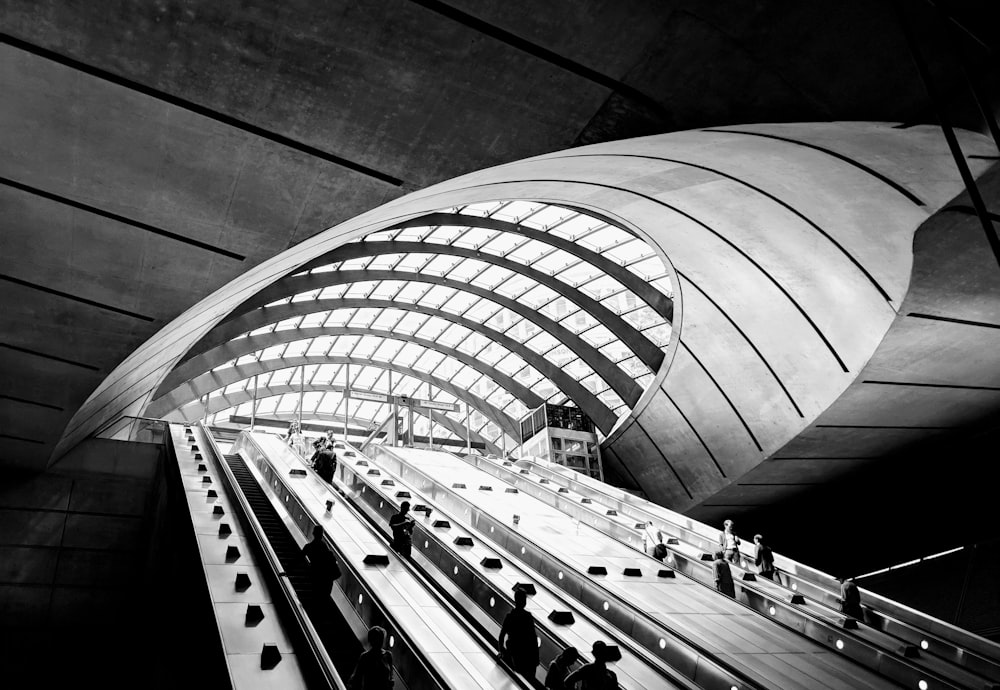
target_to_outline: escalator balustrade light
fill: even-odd
[[[561,571],[559,571],[557,576],[559,580],[562,580],[564,576],[564,573]]]
[[[380,509],[384,508],[384,501],[380,501],[379,506]]]
[[[357,599],[358,605],[361,605],[363,602],[363,594],[359,594]]]
[[[203,460],[203,457],[201,453],[195,453],[194,456],[194,460],[196,461]]]
[[[229,524],[224,522],[220,524],[218,534],[219,538],[225,538],[232,534],[232,530]]]
[[[334,501],[332,500],[327,500],[326,503],[326,512],[331,512],[334,505]]]
[[[610,509],[606,511],[606,515],[611,516],[616,516],[618,515],[618,511],[613,509]]]
[[[516,488],[506,488],[504,493],[511,494],[516,494],[520,491]]]
[[[245,617],[245,627],[254,627],[264,619],[265,617],[261,606],[252,604],[247,606]]]
[[[209,489],[207,492],[207,498],[217,498],[218,496],[217,492],[213,489]]]
[[[512,588],[512,591],[522,591],[529,596],[533,596],[537,593],[535,585],[532,583],[517,582]]]
[[[381,475],[380,470],[376,469],[372,468],[374,469],[369,469],[366,474],[370,476],[379,476]]]
[[[530,471],[526,469],[523,469],[519,470],[519,473],[523,475],[527,475],[530,474]]]
[[[587,572],[591,575],[607,575],[607,569],[603,566],[589,566]]]
[[[449,520],[436,520],[432,523],[434,528],[445,529],[450,529],[451,526]]]
[[[509,467],[513,466],[513,463],[509,461],[505,461],[501,464],[505,467]]]
[[[210,476],[204,476],[202,479],[202,483],[205,484],[209,484],[213,481],[212,480]]]
[[[430,548],[429,547],[429,540],[425,540],[424,545],[424,549]]]
[[[561,487],[558,489],[558,493],[569,493],[569,489],[564,487]]]
[[[797,583],[792,583],[791,588],[793,591],[797,591],[798,588]]]
[[[844,643],[842,639],[837,639],[835,644],[837,649],[842,651],[844,647]]]
[[[774,606],[770,606],[768,609],[769,614],[773,616],[776,614],[776,609]]]
[[[539,481],[540,484],[549,484],[550,482],[550,480],[545,478],[541,478]]]
[[[234,544],[227,547],[225,559],[227,563],[235,562],[240,558],[241,554],[238,548]]]
[[[453,543],[457,546],[465,546],[470,547],[474,545],[472,538],[468,536],[459,536],[454,539]]]
[[[666,542],[667,545],[678,545],[680,544],[679,539],[675,538],[668,538]]]
[[[262,649],[260,667],[263,670],[270,670],[276,667],[280,662],[282,657],[280,652],[275,644],[269,644],[265,643]]]
[[[480,491],[492,491],[494,487],[487,485],[480,485],[479,488]]]
[[[355,464],[355,466],[366,467],[370,464],[365,460],[358,460]]]
[[[489,601],[489,605],[491,608],[495,606],[495,599],[494,597],[490,597]]]
[[[526,547],[521,546],[521,554],[524,555],[525,555],[526,551]]]
[[[667,569],[659,569],[656,575],[660,578],[675,578],[675,574],[674,571]]]
[[[710,553],[702,553],[700,557],[701,562],[702,561],[713,561],[714,559],[714,555]]]
[[[666,558],[666,562],[670,563],[674,563],[674,558],[673,554],[668,554]]]
[[[363,562],[364,565],[375,566],[389,566],[389,557],[385,554],[369,554],[364,557]]]
[[[303,477],[307,476],[306,470],[302,469],[291,469],[289,473],[290,477]]]
[[[742,581],[748,581],[752,582],[757,580],[757,579],[754,573],[746,572],[742,574]]]
[[[462,483],[453,483],[452,485],[452,489],[467,489],[466,484]]]
[[[213,515],[222,515],[224,514],[224,510],[222,506],[220,505],[215,505],[213,508]]]
[[[581,501],[582,504],[591,504],[593,503],[592,499],[588,498],[582,498]]]
[[[846,617],[841,622],[843,629],[850,630],[854,630],[858,629],[858,622],[855,618]]]
[[[394,645],[395,640],[394,635],[390,635],[389,638],[389,647],[393,649]]]
[[[664,638],[660,638],[658,642],[659,648],[664,650],[666,646],[666,642]]]
[[[397,491],[395,495],[396,498],[404,499],[408,499],[412,498],[412,497],[409,491]]]
[[[426,512],[427,508],[428,507],[424,504],[418,504],[415,506],[411,508],[412,512]]]
[[[485,557],[480,561],[480,565],[485,569],[502,569],[502,563],[500,559],[495,557]]]
[[[575,617],[571,611],[564,611],[552,610],[548,616],[548,618],[554,625],[572,625],[575,621]]]
[[[381,481],[381,485],[384,486],[395,486],[395,484],[394,480],[390,479],[385,479]]]
[[[196,453],[200,451],[199,447],[192,442],[191,451]]]
[[[604,601],[602,605],[602,607],[604,611],[608,611],[610,609],[610,605],[609,602],[605,601]]]
[[[458,574],[459,569],[458,566],[454,566],[453,569],[453,575],[457,576]]]
[[[622,571],[624,576],[633,577],[642,577],[642,572],[640,568],[626,568]]]
[[[926,650],[928,649],[929,645],[928,641],[923,639],[920,643],[920,645],[921,649]]]
[[[897,650],[899,654],[906,658],[918,658],[920,655],[918,647],[916,645],[908,644],[904,644]]]
[[[791,594],[788,600],[790,604],[804,605],[805,601],[803,595],[795,593]]]
[[[252,583],[248,574],[240,571],[236,576],[234,584],[236,591],[243,592],[249,589]]]
[[[929,686],[927,682],[925,680],[921,680],[918,682],[918,686],[919,690],[927,690]]]

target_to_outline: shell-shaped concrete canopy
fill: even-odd
[[[877,420],[892,403],[892,380],[875,381],[879,392],[853,394],[890,330],[942,327],[942,320],[925,319],[917,326],[899,324],[919,312],[904,309],[914,273],[914,236],[919,227],[963,192],[962,182],[939,129],[925,126],[898,128],[882,123],[806,123],[749,125],[680,132],[562,151],[476,172],[412,193],[325,231],[253,269],[184,312],[119,365],[76,413],[57,449],[56,457],[117,416],[164,412],[156,402],[172,371],[182,372],[197,343],[243,305],[340,246],[415,218],[462,206],[507,200],[527,200],[579,210],[636,235],[656,250],[666,267],[673,290],[672,331],[653,372],[606,436],[602,450],[610,477],[624,486],[645,492],[652,500],[711,519],[717,510],[729,511],[784,495],[806,475],[812,483],[846,467],[817,464],[816,459],[841,456],[835,446],[845,443],[844,430],[861,429],[882,451],[894,441],[873,431],[895,427]],[[974,174],[983,175],[991,163],[992,142],[976,133],[959,133]],[[849,393],[854,424],[827,418]],[[952,365],[952,376],[962,380],[961,363]],[[937,335],[921,339],[930,350]],[[982,350],[981,338],[968,345]]]

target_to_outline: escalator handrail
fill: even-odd
[[[212,454],[225,479],[231,503],[240,511],[244,525],[252,531],[256,542],[267,562],[269,569],[285,603],[294,617],[294,622],[299,628],[308,647],[308,654],[299,659],[311,658],[322,677],[333,690],[347,690],[317,633],[294,591],[284,572],[279,559],[249,504],[247,498],[239,488],[236,478],[209,430],[201,422],[197,422],[197,426],[206,443],[208,452]]]

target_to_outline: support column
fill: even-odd
[[[343,439],[346,445],[348,441],[348,431],[349,409],[346,403],[347,397],[347,392],[350,388],[349,364],[345,364],[345,391],[343,399],[345,403],[344,418],[344,434]]]
[[[429,422],[428,437],[428,450],[433,450],[433,410],[428,407],[428,418]],[[432,386],[428,381],[428,402],[432,402]]]
[[[408,440],[407,447],[415,447],[414,421],[414,417],[412,404],[407,406],[408,416]]]
[[[258,375],[256,373],[253,380],[253,393],[250,426],[250,430],[253,431],[255,426],[255,422],[257,402],[258,380]]]
[[[472,455],[471,440],[470,412],[470,411],[468,402],[465,402],[465,426],[466,430],[467,450],[467,454]]]
[[[301,433],[302,420],[303,416],[304,390],[304,381],[305,367],[304,364],[301,368],[299,397],[300,397],[298,409],[298,414],[299,432]]]

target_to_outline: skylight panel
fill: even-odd
[[[352,327],[357,327],[366,328],[372,323],[379,314],[380,309],[367,307],[363,308],[357,309],[353,317],[348,324]]]
[[[646,304],[646,303],[630,290],[624,290],[601,300],[601,304],[610,309],[617,314],[622,314],[633,310]]]
[[[649,368],[644,365],[638,357],[632,357],[619,363],[616,365],[635,379],[650,372]]]
[[[411,303],[416,303],[423,294],[430,286],[425,283],[410,282],[405,285],[395,298],[396,300]]]
[[[559,295],[555,291],[548,287],[542,285],[538,285],[519,297],[518,301],[526,305],[535,310],[557,298]]]
[[[321,326],[331,312],[327,311],[322,312],[314,312],[307,315],[303,318],[300,324],[299,328],[312,328]]]
[[[437,256],[436,254],[416,253],[412,253],[405,256],[396,267],[397,270],[412,272],[417,272],[421,270],[424,265]]]
[[[523,343],[532,338],[536,335],[542,332],[542,328],[534,322],[527,319],[522,318],[506,329],[505,334],[518,342]]]
[[[488,319],[501,309],[498,305],[488,300],[481,299],[465,312],[464,316],[473,321],[480,323]]]
[[[453,348],[470,334],[470,330],[457,324],[452,324],[437,338],[437,342],[447,347]]]
[[[350,270],[363,270],[370,261],[371,254],[358,257],[342,262],[341,269],[345,271]],[[371,251],[374,253],[374,249]]]
[[[435,340],[450,326],[451,322],[445,320],[437,317],[433,317],[425,322],[415,334],[418,337],[429,340]]]
[[[592,393],[596,395],[611,387],[599,376],[595,373],[580,381],[580,383]]]
[[[578,305],[561,296],[539,309],[539,313],[554,321],[560,321],[568,315],[579,310]]]
[[[319,366],[313,380],[315,384],[324,385],[334,383],[334,379],[341,369],[341,365],[327,363]],[[341,375],[341,380],[344,378]]]
[[[425,321],[429,321],[428,316],[414,312],[402,312],[406,314],[402,319],[395,327],[395,331],[407,334],[415,334],[417,330],[423,326]]]
[[[474,249],[478,249],[487,241],[492,238],[496,231],[482,228],[476,228],[474,227],[453,241],[454,246]]]
[[[398,365],[406,367],[411,367],[418,357],[424,352],[424,348],[412,343],[407,343],[397,354],[394,361]]]
[[[623,244],[634,239],[633,235],[613,226],[605,226],[597,231],[579,239],[579,243],[586,247],[595,251],[601,252],[614,246],[619,243]]]
[[[577,238],[590,233],[598,228],[604,227],[606,224],[599,220],[582,214],[580,214],[547,230],[552,234],[573,241]]]
[[[578,358],[563,367],[563,370],[572,377],[578,380],[582,380],[594,373],[592,368],[581,359]]]
[[[633,356],[634,353],[619,340],[615,339],[599,349],[599,352],[613,362],[618,362]]]
[[[532,366],[528,366],[518,371],[514,378],[521,384],[529,388],[533,386],[543,378],[542,374]]]
[[[336,392],[332,392],[326,394],[317,406],[316,408],[317,412],[325,414],[334,414],[342,399],[342,395]]]
[[[298,328],[299,322],[302,317],[294,317],[277,322],[275,330],[278,331],[282,331],[294,329]]]
[[[530,265],[542,258],[546,254],[553,250],[552,246],[532,239],[509,254],[506,258],[513,260],[526,265]]]
[[[540,229],[544,229],[577,215],[575,212],[568,209],[556,206],[548,206],[541,209],[536,213],[532,214],[530,218],[527,218],[521,222],[527,226]]]
[[[274,346],[264,349],[261,355],[261,361],[277,359],[281,357],[284,349],[284,344]]]
[[[659,347],[665,347],[669,344],[672,330],[670,323],[664,323],[660,325],[651,327],[643,330],[641,333]]]
[[[273,414],[278,404],[278,396],[269,396],[269,397],[258,400],[257,413],[259,415],[264,415]]]
[[[579,286],[581,291],[595,299],[600,300],[624,290],[624,286],[612,277],[606,275]]]
[[[624,315],[623,318],[636,328],[641,330],[656,325],[662,324],[663,320],[654,310],[647,306],[643,306]]]
[[[496,344],[492,344],[478,351],[477,358],[485,364],[492,366],[508,355],[509,351],[503,346]]]
[[[421,227],[412,227],[400,229],[394,239],[398,241],[420,242],[434,230],[430,227],[425,226]]]
[[[453,288],[437,285],[432,287],[420,301],[421,305],[437,309],[451,298],[457,291]]]
[[[252,353],[253,354],[244,355],[240,357],[236,360],[236,366],[242,366],[254,363],[257,361],[256,354]]]
[[[458,291],[452,296],[450,300],[441,306],[441,309],[452,314],[462,314],[472,306],[478,302],[481,298],[474,294],[462,291]]]
[[[628,410],[623,401],[612,389],[609,388],[597,394],[598,399],[609,408],[613,410],[617,408],[624,407]]]
[[[479,374],[474,370],[468,367],[462,367],[450,380],[450,382],[460,388],[469,388],[474,381],[479,377]]]
[[[371,358],[375,360],[387,362],[392,362],[396,354],[402,349],[403,345],[402,341],[385,339],[377,348]]]
[[[522,200],[515,200],[494,211],[491,215],[498,219],[510,222],[518,222],[522,219],[544,208],[545,204],[539,202],[535,202]]]
[[[605,251],[603,255],[615,262],[625,266],[639,262],[650,257],[655,257],[655,251],[645,242],[634,237],[609,248]]]
[[[262,384],[268,387],[274,387],[288,385],[291,380],[293,375],[297,370],[297,368],[288,367],[273,372],[273,373],[270,379],[266,384]]]
[[[511,376],[524,367],[526,363],[521,357],[514,353],[510,353],[496,364],[496,368],[505,374]]]
[[[446,356],[442,353],[430,350],[426,350],[423,354],[416,362],[413,366],[414,369],[427,373],[433,370]]]
[[[598,324],[598,320],[589,313],[582,310],[579,310],[563,318],[560,322],[561,325],[572,333],[577,334]]]
[[[581,333],[580,336],[584,341],[593,346],[599,348],[612,341],[617,340],[617,337],[608,328],[601,324],[598,325]]]
[[[287,344],[285,349],[284,356],[288,358],[304,356],[312,340],[297,340],[299,341],[294,341]]]
[[[438,276],[445,276],[464,260],[462,257],[452,255],[442,254],[432,259],[420,272]]]
[[[344,298],[351,298],[355,299],[362,298],[368,298],[369,294],[377,285],[379,281],[361,281],[350,284],[347,290],[344,294]]]
[[[447,279],[463,282],[468,282],[475,276],[490,266],[487,263],[476,259],[464,259],[461,263],[457,264],[447,275]]]
[[[345,335],[337,338],[330,353],[333,356],[345,356],[354,348],[361,336],[353,335]]]
[[[382,372],[379,368],[372,366],[365,366],[363,367],[352,367],[352,369],[358,369],[357,374],[353,375],[353,379],[351,385],[351,389],[364,390],[372,390],[376,381]]]
[[[458,237],[465,232],[466,228],[452,225],[442,226],[438,228],[428,236],[424,238],[424,241],[445,245],[449,245]]]
[[[383,309],[372,323],[372,328],[379,330],[394,331],[397,324],[404,315],[406,313],[396,309]]]
[[[471,282],[474,285],[490,290],[495,289],[498,285],[512,276],[513,272],[510,270],[499,266],[491,265],[482,272],[474,277]]]
[[[298,395],[292,395],[287,394],[280,396],[277,408],[277,413],[291,413],[297,410],[298,404]]]
[[[509,298],[516,299],[526,292],[538,285],[535,281],[522,274],[512,273],[508,279],[493,289],[496,293]]]
[[[379,337],[368,335],[360,337],[354,349],[350,354],[351,357],[358,359],[371,359],[374,353],[381,343],[383,339]]]
[[[320,294],[320,299],[337,299],[343,296],[350,286],[349,282],[344,284],[340,284],[329,286],[323,289]]]
[[[369,299],[378,299],[389,300],[393,299],[399,290],[406,284],[405,281],[392,281],[382,281],[370,292]]]
[[[558,346],[560,341],[547,332],[541,331],[533,337],[525,341],[526,346],[535,352],[543,354]]]

